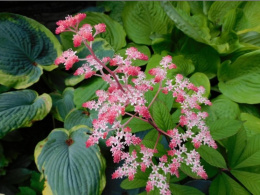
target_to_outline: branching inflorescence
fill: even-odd
[[[80,75],[84,74],[87,79],[94,75],[100,77],[109,84],[108,90],[96,90],[97,99],[84,103],[83,107],[96,110],[98,111],[98,118],[93,120],[93,133],[86,142],[86,148],[98,143],[100,139],[106,139],[106,145],[111,148],[113,159],[116,164],[123,160],[123,165],[113,173],[112,178],[120,178],[127,176],[129,180],[133,180],[138,169],[145,172],[148,167],[152,169],[147,182],[146,189],[147,193],[157,187],[161,194],[171,194],[168,183],[166,178],[168,174],[179,176],[178,170],[183,163],[191,167],[192,172],[207,180],[207,175],[203,167],[200,163],[200,155],[195,149],[189,150],[183,143],[191,141],[196,149],[202,144],[217,148],[215,141],[213,140],[205,123],[205,119],[209,113],[200,111],[200,104],[211,105],[211,102],[206,98],[202,96],[206,90],[202,87],[196,87],[186,78],[179,74],[170,80],[166,77],[168,69],[175,69],[176,65],[172,63],[172,57],[168,55],[162,58],[158,67],[149,70],[149,74],[155,77],[151,79],[146,79],[145,73],[141,71],[140,67],[132,66],[132,61],[137,59],[142,60],[148,60],[147,56],[139,52],[135,47],[131,47],[126,50],[126,59],[117,54],[112,58],[106,57],[99,59],[93,51],[92,46],[95,36],[106,31],[106,24],[98,24],[93,27],[89,24],[85,24],[79,28],[79,24],[87,15],[80,13],[73,17],[69,15],[66,19],[57,22],[58,27],[55,32],[58,34],[67,31],[75,33],[73,37],[74,48],[84,44],[92,54],[83,59],[79,59],[75,52],[70,49],[66,51],[54,61],[56,65],[63,63],[68,71],[77,61],[86,61],[81,67],[77,69],[74,75]],[[166,94],[171,92],[176,101],[181,105],[181,114],[179,122],[175,128],[164,131],[157,126],[149,111],[159,94],[159,92]],[[131,133],[131,129],[128,125],[133,118],[137,118],[146,122],[153,126],[158,132],[158,137],[156,142],[154,148],[149,148],[144,145],[139,137]],[[153,157],[157,151],[158,140],[161,136],[165,136],[169,142],[169,149],[165,154],[158,158]],[[154,85],[159,85],[158,90],[150,103],[145,99],[145,93],[154,89]],[[126,112],[126,107],[130,105],[134,107],[134,113]],[[130,145],[135,145],[140,150],[134,150],[130,152],[127,150]],[[129,120],[122,124],[121,116],[130,116]],[[179,132],[178,127],[185,127],[185,131]],[[108,68],[108,64],[115,67],[114,71]],[[111,130],[114,133],[108,139],[107,136]],[[196,127],[196,132],[193,131],[193,127]]]

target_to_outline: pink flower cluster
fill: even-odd
[[[126,50],[126,59],[116,54],[112,59],[108,57],[100,59],[95,55],[91,47],[91,43],[96,35],[106,31],[106,24],[99,24],[94,26],[96,34],[92,34],[92,26],[88,24],[84,24],[80,29],[78,23],[86,17],[84,14],[79,14],[73,17],[69,16],[64,20],[57,23],[59,26],[56,32],[71,31],[75,33],[73,40],[75,48],[83,42],[92,54],[83,59],[79,59],[72,50],[65,51],[62,55],[56,59],[55,64],[64,63],[67,70],[71,68],[73,64],[80,60],[87,61],[83,66],[77,69],[74,75],[80,75],[84,74],[86,79],[94,75],[100,76],[103,80],[109,84],[108,90],[96,90],[97,99],[86,102],[82,106],[88,109],[93,109],[98,111],[98,118],[93,120],[93,132],[86,143],[86,148],[98,143],[100,139],[106,139],[106,146],[111,147],[111,151],[115,164],[123,160],[123,165],[113,173],[112,178],[121,178],[127,176],[129,180],[133,180],[138,169],[144,172],[150,167],[152,170],[146,186],[147,193],[155,188],[159,188],[161,194],[170,194],[169,185],[166,181],[166,175],[169,174],[179,177],[179,168],[183,163],[189,166],[191,170],[202,178],[207,180],[207,175],[200,163],[200,154],[194,150],[203,144],[214,148],[218,148],[214,140],[213,140],[205,123],[205,118],[209,115],[205,112],[200,111],[202,104],[211,105],[211,102],[203,96],[205,89],[194,85],[186,78],[179,74],[172,80],[167,78],[167,70],[176,68],[176,65],[172,63],[172,58],[170,55],[163,57],[158,67],[151,69],[148,74],[155,76],[151,79],[147,79],[145,73],[141,71],[141,68],[132,65],[132,61],[137,59],[144,60],[148,60],[147,56],[138,51],[135,47],[131,47]],[[176,127],[165,132],[156,125],[149,110],[161,90],[165,94],[171,93],[176,102],[180,104],[181,110],[181,114],[179,122]],[[149,148],[143,144],[141,139],[132,133],[128,125],[133,118],[139,119],[151,124],[158,133],[158,136],[154,148]],[[158,152],[156,148],[161,135],[169,138],[169,150],[164,153],[155,164],[154,155]],[[147,102],[145,95],[148,91],[152,91],[157,84],[159,84],[159,88],[155,96],[151,102]],[[192,142],[195,149],[189,150],[184,144],[188,141]],[[122,124],[121,116],[130,116],[129,120]],[[126,112],[126,106],[133,106],[134,112]],[[132,145],[137,149],[130,152],[126,151]],[[110,70],[107,66],[108,63],[116,68]],[[181,127],[185,129],[182,133],[177,129]],[[109,132],[113,132],[113,136],[107,137]],[[197,131],[193,132],[194,127]]]

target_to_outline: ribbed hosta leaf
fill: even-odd
[[[4,13],[0,13],[0,78],[1,76],[0,82],[1,84],[18,89],[25,88],[29,86],[38,81],[40,77],[43,72],[42,69],[50,71],[56,67],[53,63],[56,58],[61,52],[61,46],[56,38],[49,30],[39,23],[29,18],[22,16],[14,14]]]
[[[17,129],[21,127],[27,127],[31,126],[34,121],[42,120],[48,113],[51,109],[52,103],[50,96],[47,94],[42,94],[39,98],[37,92],[30,90],[23,90],[21,91],[17,91],[0,94],[0,138],[9,132],[13,130]]]
[[[39,171],[43,173],[51,190],[53,195],[91,195],[100,194],[104,188],[105,184],[105,177],[104,172],[105,166],[105,162],[97,145],[86,148],[85,143],[89,136],[86,132],[90,131],[84,126],[77,126],[68,131],[68,130],[61,128],[53,130],[46,139],[38,143],[35,150],[35,161]]]

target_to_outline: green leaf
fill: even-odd
[[[84,24],[90,24],[93,26],[98,24],[99,23],[104,23],[106,26],[106,32],[97,35],[97,37],[100,37],[106,40],[114,49],[116,51],[121,48],[125,46],[126,44],[125,38],[126,34],[122,26],[117,22],[112,19],[108,16],[102,13],[94,12],[86,12],[87,16],[80,24],[79,27],[80,27]],[[61,40],[65,50],[70,49],[68,48],[73,48],[73,50],[80,50],[86,46],[81,45],[83,46],[76,48],[73,45],[72,39],[73,37],[73,33],[71,32],[66,32],[61,34]]]
[[[219,69],[218,74],[219,83],[218,85],[221,92],[228,97],[234,101],[241,103],[245,103],[252,104],[260,103],[260,95],[259,91],[260,79],[260,65],[259,67],[260,59],[260,50],[256,50],[258,51],[251,52],[243,55],[237,58],[235,62],[231,64],[227,61],[223,63]]]
[[[257,106],[248,104],[239,104],[239,107],[241,111],[241,113],[247,113],[254,116],[258,118],[260,118],[260,111]]]
[[[209,97],[210,93],[210,82],[207,76],[203,73],[195,72],[197,73],[195,73],[189,78],[190,82],[192,82],[195,86],[200,87],[198,86],[203,86],[205,89],[205,93],[202,95],[205,97]]]
[[[216,24],[219,25],[223,23],[223,19],[228,12],[232,9],[234,9],[238,7],[241,2],[242,1],[226,1],[228,2],[220,1],[215,1],[211,6],[209,10],[208,15],[209,20],[210,20]]]
[[[66,129],[70,129],[75,126],[80,125],[84,125],[90,128],[92,128],[92,122],[94,118],[97,118],[97,114],[96,114],[91,111],[89,113],[89,111],[74,109],[70,111],[66,117],[64,123],[64,128]]]
[[[218,177],[214,179],[210,187],[209,192],[212,195],[222,195],[227,194],[225,195],[234,194],[249,195],[249,193],[239,184],[234,180],[224,173],[221,173]]]
[[[246,133],[243,127],[238,131],[238,133],[231,137],[227,139],[227,143],[226,147],[228,151],[228,158],[229,166],[233,168],[245,147],[246,145],[246,139],[247,141]]]
[[[45,180],[41,179],[41,176],[39,172],[33,171],[31,176],[30,183],[30,187],[38,193],[40,194],[42,191],[44,187],[44,181]]]
[[[126,47],[117,51],[116,53],[120,55],[124,58],[126,58],[127,57],[126,52],[127,48],[134,47],[138,49],[138,51],[148,56],[149,59],[151,55],[151,53],[148,47],[144,45],[140,45],[133,43],[128,43]],[[132,63],[133,66],[141,66],[147,64],[147,61],[143,60],[133,60]]]
[[[182,172],[183,172],[190,177],[194,179],[201,179],[201,177],[196,174],[197,173],[192,172],[191,167],[187,166],[186,163],[181,163],[181,167],[180,168]]]
[[[51,108],[52,104],[51,97],[47,94],[42,94],[39,98],[37,92],[30,90],[23,90],[19,91],[7,92],[0,95],[0,138],[4,136],[9,132],[16,129],[23,127],[31,127],[32,123],[36,121],[41,120],[48,114]]]
[[[169,34],[163,34],[165,35],[159,34],[154,34],[149,37],[152,39],[152,48],[155,54],[161,54],[164,50],[168,51],[172,51],[174,46],[174,42],[171,36],[173,35]]]
[[[249,47],[251,45],[260,47],[260,34],[259,32],[251,31],[246,33],[241,34],[237,35],[239,36],[239,41],[243,43],[246,43],[247,46],[249,43]]]
[[[0,60],[0,83],[9,87],[20,89],[26,88],[37,82],[43,72],[42,68],[43,69],[50,71],[57,67],[53,63],[56,57],[60,55],[62,51],[61,46],[55,36],[45,27],[36,21],[26,17],[19,15],[7,13],[0,13]]]
[[[88,129],[84,126],[77,126],[69,131],[61,128],[53,130],[46,139],[38,143],[35,150],[35,160],[38,170],[43,173],[53,194],[56,195],[61,194],[65,195],[78,194],[86,194],[92,195],[101,193],[105,186],[105,162],[97,145],[86,148],[85,143],[89,136],[87,135]]]
[[[53,115],[57,120],[64,121],[68,113],[74,108],[74,104],[73,99],[74,89],[72,88],[66,88],[63,92],[62,94],[54,93],[50,94],[52,98],[53,105],[52,109]]]
[[[173,20],[177,28],[179,29],[187,35],[192,38],[199,42],[208,44],[207,43],[209,42],[210,38],[209,28],[207,27],[207,23],[206,19],[207,18],[202,15],[195,15],[192,17],[190,16],[185,12],[183,10],[174,8],[172,4],[170,2],[162,1],[161,4],[163,7],[168,16]]]
[[[174,184],[170,184],[170,189],[173,194],[180,195],[185,195],[189,194],[196,195],[203,195],[203,193],[199,190],[195,188],[189,186]]]
[[[18,184],[23,182],[30,178],[32,171],[28,169],[24,168],[15,168],[17,169],[12,169],[8,171],[7,172],[6,176],[3,178],[3,182],[5,183],[14,184]]]
[[[231,136],[237,133],[238,131],[242,126],[242,122],[237,120],[227,119],[220,119],[214,122],[209,125],[210,129],[210,133],[212,137],[214,140],[218,140],[226,138]]]
[[[76,108],[81,108],[83,103],[84,103],[87,101],[91,100],[96,97],[96,91],[99,90],[104,90],[108,88],[108,84],[101,78],[93,78],[95,77],[88,79],[81,84],[81,86],[74,90],[74,102],[76,106]]]
[[[240,117],[242,121],[245,121],[244,124],[243,124],[247,134],[248,139],[249,138],[256,135],[256,134],[260,134],[260,120],[259,118],[247,113],[241,113]]]
[[[200,146],[197,150],[202,158],[208,163],[213,166],[215,166],[221,168],[226,168],[226,163],[224,158],[223,157],[217,150],[207,146],[201,145],[203,146]]]
[[[253,194],[258,194],[260,191],[260,174],[253,173],[242,171],[235,170],[231,170],[232,175],[233,175]]]
[[[216,118],[213,121],[220,119],[237,119],[240,114],[240,112],[238,104],[234,102],[228,98],[223,95],[219,95],[218,97],[212,100],[212,105],[209,109],[212,111]]]
[[[208,77],[210,79],[216,76],[217,72],[217,68],[220,64],[220,59],[219,55],[216,50],[215,50],[211,47],[207,45],[200,43],[197,42],[192,39],[188,39],[186,43],[182,45],[182,47],[180,51],[187,59],[191,59],[195,67],[195,72],[200,72],[206,74]]]
[[[128,178],[124,179],[120,185],[121,188],[126,189],[133,189],[138,188],[145,187],[148,180],[149,174],[152,172],[150,171],[152,170],[148,169],[144,172],[143,172],[139,169],[138,168],[137,172],[134,177],[134,180],[130,181],[129,180]]]
[[[173,128],[174,128],[174,123],[172,121],[170,113],[168,109],[164,103],[160,100],[155,100],[151,107],[150,108],[150,112],[157,126],[161,129],[165,131],[169,130]]]
[[[131,128],[131,132],[134,133],[144,131],[151,129],[153,129],[153,128],[149,123],[136,118],[133,118],[128,124],[127,126]],[[127,118],[123,120],[122,120],[121,124],[123,124],[129,120],[131,118]]]
[[[248,167],[258,165],[260,165],[260,160],[259,162],[260,156],[260,134],[258,134],[254,136],[250,138],[249,138],[246,146],[243,152],[237,162],[234,168],[236,169],[244,167]]]
[[[259,12],[260,6],[258,2],[253,2],[247,1],[249,2],[246,2],[243,8],[243,16],[238,24],[237,23],[236,30],[239,31],[238,34],[247,32],[252,31],[260,32],[260,27],[259,22],[260,14]]]
[[[150,35],[154,33],[162,34],[166,34],[171,32],[173,28],[173,23],[165,13],[163,9],[160,5],[160,2],[154,1],[140,1],[136,2],[126,2],[122,15],[124,26],[128,36],[130,40],[138,44],[142,44],[151,45],[152,41]]]
[[[195,69],[194,64],[193,66],[192,60],[186,58],[182,55],[177,55],[179,56],[175,56],[172,58],[172,62],[178,67],[176,69],[172,69],[167,71],[167,77],[171,79],[173,79],[177,74],[181,74],[185,76],[186,76],[192,73]]]
[[[36,195],[36,192],[32,189],[29,187],[19,187],[20,192],[16,195]]]

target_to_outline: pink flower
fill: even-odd
[[[106,25],[104,23],[100,23],[100,24],[94,26],[94,27],[96,30],[95,36],[96,35],[102,33],[106,31]]]
[[[74,52],[70,49],[68,50],[63,52],[62,56],[58,57],[55,61],[55,64],[58,65],[61,63],[64,63],[66,71],[67,70],[69,70],[73,65],[75,63],[79,61],[78,56],[75,55],[76,52]]]

